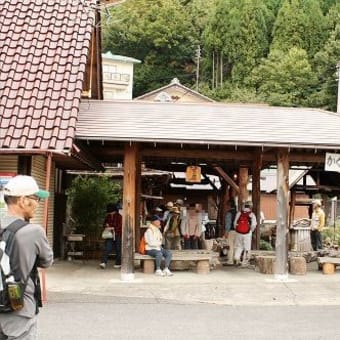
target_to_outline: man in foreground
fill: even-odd
[[[11,267],[15,273],[20,273],[21,281],[25,282],[27,277],[27,282],[24,293],[24,306],[20,310],[7,313],[0,313],[0,339],[7,339],[30,340],[37,339],[37,316],[41,302],[41,296],[39,278],[36,267],[47,268],[53,263],[53,253],[45,234],[45,231],[41,225],[29,223],[16,231],[11,260]],[[1,229],[5,229],[18,219],[29,222],[34,216],[39,205],[40,200],[49,197],[49,192],[40,190],[35,180],[30,176],[19,175],[9,180],[4,189],[4,198],[8,208],[7,215],[1,221]]]

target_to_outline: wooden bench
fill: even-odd
[[[192,261],[196,262],[196,272],[199,274],[206,274],[210,272],[210,262],[214,257],[218,257],[218,253],[210,251],[202,250],[172,250],[172,261]],[[143,272],[149,274],[154,273],[155,269],[155,258],[148,255],[143,255],[139,253],[135,253],[134,259],[142,261],[143,268]]]
[[[335,269],[337,265],[340,265],[340,258],[334,257],[318,257],[317,260],[319,267],[323,272],[325,274],[333,274],[335,273]]]

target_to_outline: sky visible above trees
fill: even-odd
[[[273,105],[318,107],[336,111],[337,89],[336,64],[340,62],[340,0],[144,0],[127,0],[124,4],[102,12],[103,32],[103,51],[124,55],[142,60],[142,64],[135,66],[134,87],[134,95],[137,96],[167,84],[176,76],[184,84],[195,89],[197,63],[200,71],[198,81],[200,92],[220,101],[265,102]],[[198,46],[200,47],[200,59],[196,58]]]

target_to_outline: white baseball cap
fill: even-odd
[[[320,199],[314,199],[312,202],[313,205],[316,205],[321,207],[322,205],[322,203]]]
[[[4,190],[4,194],[8,196],[18,196],[16,197],[34,195],[42,199],[49,198],[49,192],[44,190],[39,189],[38,185],[34,178],[30,176],[22,175],[17,175],[9,180],[7,184],[5,185]]]

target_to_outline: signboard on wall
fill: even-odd
[[[201,168],[198,166],[188,166],[186,169],[186,182],[199,183],[201,182]]]
[[[17,174],[13,173],[0,173],[0,218],[5,215],[6,215],[7,211],[7,207],[4,200],[4,193],[3,189],[5,185],[6,185],[10,178],[15,176]]]
[[[334,153],[326,153],[325,158],[325,168],[324,166],[325,171],[333,171],[340,172],[340,154]]]

